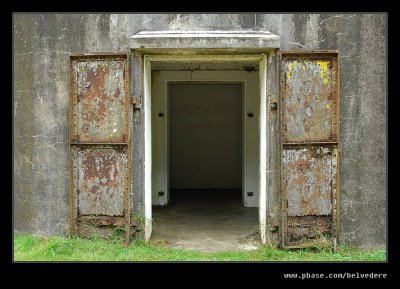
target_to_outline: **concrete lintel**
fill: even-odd
[[[245,30],[243,31],[142,31],[130,37],[130,48],[135,49],[173,48],[222,48],[253,49],[280,48],[280,40],[279,36],[273,34],[268,31],[253,31]]]

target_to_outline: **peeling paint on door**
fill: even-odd
[[[339,141],[338,122],[338,54],[334,52],[319,52],[295,51],[282,53],[281,60],[281,131],[282,135],[281,158],[282,217],[282,247],[286,248],[308,246],[311,241],[323,238],[337,239],[337,202],[339,178],[338,171],[338,145]]]
[[[127,79],[126,75],[127,63],[127,59],[118,59],[111,61],[107,59],[97,59],[89,62],[85,61],[76,61],[73,66],[76,90],[76,124],[75,133],[73,137],[74,141],[81,142],[126,142],[128,126],[124,117],[120,116],[127,112],[127,106],[129,102],[126,95]]]
[[[131,112],[129,94],[129,74],[128,55],[115,54],[113,55],[81,55],[71,56],[71,95],[70,130],[70,170],[71,232],[81,236],[89,236],[95,234],[103,236],[110,236],[115,228],[123,228],[125,232],[125,239],[129,243],[131,219],[130,215],[131,201],[130,202],[131,142],[130,138],[131,132],[129,121]]]
[[[283,160],[284,166],[283,173],[285,177],[287,197],[288,199],[288,216],[310,216],[327,215],[331,214],[332,206],[331,197],[332,199],[332,187],[336,182],[336,175],[332,172],[336,172],[336,158],[332,157],[332,148],[312,147],[297,149],[285,149],[283,152]]]
[[[337,141],[336,125],[337,119],[336,112],[337,94],[335,89],[336,78],[337,62],[333,60],[317,60],[315,59],[299,60],[295,58],[287,58],[282,61],[282,73],[285,78],[283,86],[285,97],[282,103],[283,139],[283,143],[312,142],[333,142]]]
[[[122,216],[124,212],[124,198],[126,175],[126,166],[127,158],[125,149],[112,148],[98,148],[78,149],[76,160],[78,173],[77,187],[78,193],[78,211],[79,215],[99,215]]]

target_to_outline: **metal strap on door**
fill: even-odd
[[[281,180],[282,202],[282,248],[318,246],[327,241],[335,246],[338,235],[338,197],[339,187],[338,161],[339,127],[338,123],[339,113],[339,88],[338,53],[330,51],[319,51],[313,52],[301,51],[281,52]]]
[[[71,56],[70,67],[71,89],[70,112],[70,230],[72,234],[84,237],[94,235],[109,237],[115,234],[123,234],[127,243],[130,238],[130,206],[131,131],[129,119],[130,108],[129,71],[128,54],[114,54],[112,55],[77,55]]]

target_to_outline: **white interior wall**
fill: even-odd
[[[241,189],[242,183],[242,84],[214,83],[184,83],[182,84],[170,84],[168,96],[169,100],[170,182],[170,188],[181,189]]]

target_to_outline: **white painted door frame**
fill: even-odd
[[[266,84],[266,72],[267,57],[264,53],[259,55],[206,55],[202,56],[180,55],[144,55],[144,75],[143,79],[144,95],[144,155],[144,196],[145,204],[144,204],[146,223],[145,224],[145,239],[148,240],[151,234],[151,224],[152,214],[151,210],[153,193],[152,164],[152,128],[154,124],[152,124],[152,95],[151,62],[155,61],[172,62],[191,62],[196,61],[200,62],[215,61],[224,61],[228,62],[239,61],[255,61],[259,62],[259,106],[258,111],[259,115],[258,122],[259,151],[258,174],[259,210],[259,218],[261,233],[261,238],[264,243],[266,238],[265,232],[266,216],[266,187],[266,158],[267,154],[266,133],[266,105],[267,101]],[[207,77],[205,75],[198,81],[205,81]],[[188,73],[194,73],[189,71]]]

